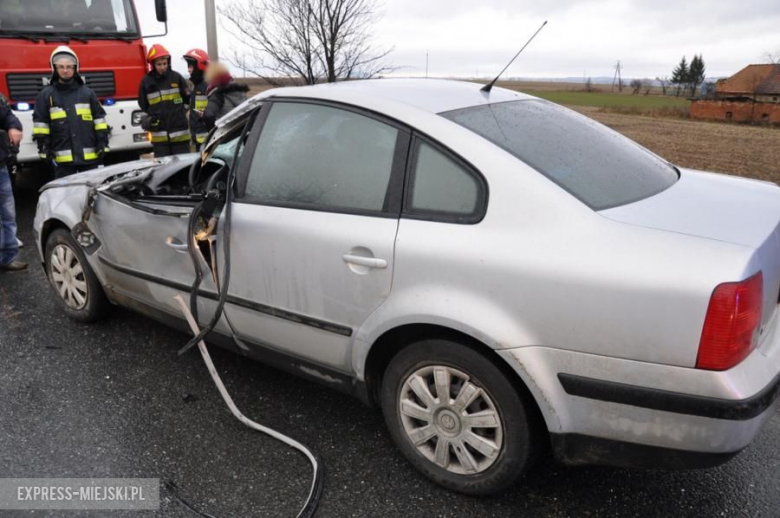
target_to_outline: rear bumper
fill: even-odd
[[[718,372],[648,363],[542,347],[518,348],[499,352],[525,382],[540,407],[551,435],[556,458],[568,464],[602,464],[629,467],[680,468],[708,467],[725,462],[747,446],[774,415],[780,403],[780,326],[776,317],[765,331],[761,344],[744,362],[728,371]]]
[[[698,452],[644,445],[577,434],[551,434],[551,441],[554,457],[561,463],[573,466],[584,465],[602,465],[625,468],[662,469],[673,470],[710,468],[726,463],[738,454],[740,450],[735,452],[725,453]]]
[[[760,416],[770,409],[780,394],[780,373],[773,381],[757,394],[742,400],[734,400],[692,395],[669,391],[636,386],[561,373],[557,376],[567,394],[585,398],[686,415],[706,417],[714,419],[742,421],[749,420]]]

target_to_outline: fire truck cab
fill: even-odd
[[[80,73],[87,85],[95,91],[107,114],[106,118],[111,130],[110,153],[129,152],[139,154],[152,147],[140,125],[143,114],[137,102],[139,83],[147,71],[146,53],[133,0],[1,0],[0,5],[0,91],[6,98],[25,129],[17,161],[30,162],[39,159],[36,145],[32,139],[32,112],[37,94],[49,83],[51,77],[50,58],[53,49],[64,44],[70,46],[79,57]],[[167,22],[165,0],[155,0],[157,20]]]

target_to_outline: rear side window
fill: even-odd
[[[455,216],[468,216],[475,213],[481,196],[481,187],[474,176],[451,158],[425,142],[418,141],[409,205],[413,213],[448,214]]]
[[[594,210],[600,210],[630,203],[656,194],[666,189],[676,182],[678,175],[672,166],[618,133],[577,113],[542,100],[525,100],[477,106],[443,113],[441,115],[478,134],[512,154],[550,179]]]
[[[247,179],[246,200],[258,203],[298,208],[339,212],[381,212],[384,206],[392,169],[398,130],[377,120],[344,109],[312,104],[279,102],[274,104],[263,127]]]

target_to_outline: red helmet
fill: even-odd
[[[159,58],[166,57],[171,58],[170,54],[167,49],[163,46],[159,44],[154,44],[149,51],[147,57],[147,61],[151,64],[155,60]]]
[[[209,61],[209,57],[206,51],[197,48],[193,48],[183,55],[183,57],[188,63],[193,62],[194,67],[199,70],[204,71],[208,65]]]

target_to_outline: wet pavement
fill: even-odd
[[[309,462],[294,450],[237,422],[223,403],[196,350],[178,358],[176,353],[189,336],[117,307],[106,320],[88,326],[68,320],[59,309],[38,261],[31,228],[36,198],[34,186],[21,185],[18,206],[21,239],[27,243],[20,256],[32,265],[24,272],[0,275],[0,477],[29,478],[145,477],[175,482],[181,497],[214,516],[295,516],[308,494],[311,474]],[[398,453],[385,429],[381,413],[349,397],[213,347],[215,365],[239,408],[250,418],[289,435],[316,451],[325,465],[325,487],[317,517],[416,516],[780,516],[780,413],[776,414],[755,442],[734,460],[718,468],[686,472],[638,471],[596,467],[566,468],[547,458],[527,478],[506,493],[490,498],[468,498],[439,488],[415,471]],[[159,512],[116,512],[110,516],[195,516],[162,487]],[[20,516],[86,516],[83,511],[74,514],[37,512]]]

